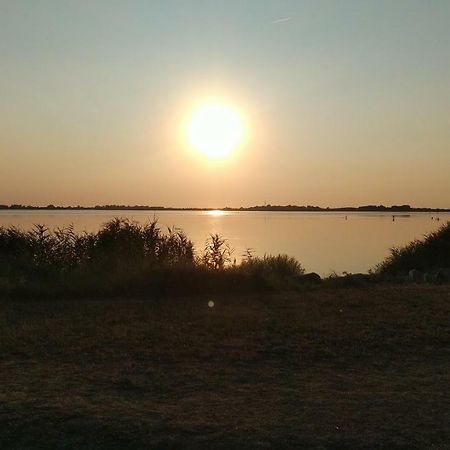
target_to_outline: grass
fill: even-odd
[[[42,225],[37,225],[30,231],[0,227],[0,298],[35,299],[132,297],[149,295],[160,296],[199,295],[207,293],[214,294],[221,292],[254,292],[302,289],[309,282],[300,263],[287,255],[256,257],[249,251],[240,264],[236,264],[233,253],[226,240],[214,233],[210,236],[201,252],[197,251],[192,243],[181,229],[170,228],[164,233],[155,221],[143,225],[124,219],[116,218],[107,223],[96,233],[76,234],[71,226],[51,231]],[[392,248],[390,256],[373,269],[370,278],[359,274],[347,276],[330,276],[326,284],[339,287],[382,282],[389,280],[404,280],[410,269],[417,269],[437,273],[439,268],[450,268],[450,222],[436,232],[430,234],[422,241],[417,240],[401,248]],[[441,274],[435,281],[444,281],[449,276]],[[428,275],[427,280],[433,281],[433,277]]]
[[[324,288],[302,292],[181,297],[91,301],[3,301],[0,305],[0,449],[246,449],[265,448],[288,449],[445,449],[450,443],[448,382],[450,329],[448,320],[450,309],[450,286],[375,285],[367,288],[333,289]],[[212,298],[216,304],[213,309],[206,305]]]
[[[114,219],[96,233],[75,234],[71,227],[51,232],[40,224],[29,232],[0,227],[0,449],[245,449],[265,448],[288,449],[445,449],[450,441],[450,398],[448,394],[450,285],[388,285],[385,275],[403,273],[411,268],[426,269],[450,265],[450,225],[401,249],[394,249],[372,276],[333,277],[318,285],[301,282],[304,271],[299,262],[285,255],[256,257],[249,252],[240,265],[233,262],[233,251],[222,237],[212,234],[199,254],[181,229],[160,230],[155,221],[143,226],[123,219]]]
[[[415,269],[423,271],[435,270],[441,268],[446,268],[450,267],[450,222],[446,222],[440,229],[425,236],[423,240],[415,240],[403,247],[395,247],[391,249],[391,255],[382,262],[375,268],[374,272],[383,275],[391,275],[406,274],[410,270]]]
[[[179,228],[169,228],[165,233],[160,229],[156,221],[143,225],[124,219],[116,218],[107,223],[96,233],[75,233],[72,226],[51,231],[43,225],[37,225],[30,231],[0,227],[0,298],[65,298],[155,295],[183,295],[230,290],[249,291],[275,289],[289,284],[294,277],[303,273],[303,269],[297,261],[284,255],[259,258],[249,254],[242,264],[236,265],[232,259],[233,251],[224,239],[216,234],[211,235],[201,253],[195,251],[193,244]]]

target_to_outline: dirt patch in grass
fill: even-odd
[[[114,301],[15,302],[0,304],[0,448],[17,449],[57,448],[72,449],[193,449],[197,448],[238,449],[268,448],[287,449],[445,449],[450,445],[450,400],[448,389],[450,326],[450,286],[375,286],[362,289],[322,289],[290,294],[178,298],[155,301],[151,299]],[[207,307],[212,298],[215,307]]]

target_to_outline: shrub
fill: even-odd
[[[194,249],[193,244],[187,237],[181,229],[175,228],[168,228],[168,232],[167,235],[160,235],[158,241],[156,254],[159,259],[169,265],[186,264],[190,264],[194,263]]]
[[[244,259],[241,265],[241,270],[253,274],[260,274],[266,276],[273,274],[274,275],[285,277],[294,277],[303,274],[304,270],[300,263],[294,258],[284,254],[275,256],[268,255],[264,255],[264,257],[256,257],[252,256]]]
[[[424,240],[416,240],[403,247],[395,247],[391,249],[391,255],[373,269],[374,273],[389,275],[393,275],[407,272],[412,269],[424,270],[430,270],[442,267],[450,267],[450,222],[446,223],[438,230],[425,236]]]
[[[293,282],[296,276],[303,274],[304,270],[300,263],[294,258],[284,255],[256,257],[249,253],[237,269],[243,274],[249,277],[253,278],[253,282],[256,287],[266,289],[284,289],[297,286]]]
[[[301,266],[295,259],[285,255],[254,257],[250,251],[240,266],[233,263],[231,258],[233,251],[225,239],[217,234],[211,234],[201,255],[196,256],[193,244],[181,229],[169,227],[165,233],[161,231],[156,221],[141,225],[127,219],[117,218],[108,222],[96,233],[76,233],[72,226],[50,230],[42,225],[35,225],[31,231],[0,227],[0,295],[14,295],[20,297],[97,296],[163,294],[189,294],[211,292],[263,289],[277,287],[289,287],[286,280],[304,272]]]
[[[199,261],[207,267],[216,270],[224,269],[225,266],[231,263],[231,257],[234,250],[230,247],[226,240],[217,234],[210,234],[210,236],[207,240],[204,250],[204,252]]]

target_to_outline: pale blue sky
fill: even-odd
[[[0,1],[0,203],[70,204],[135,203],[184,206],[237,206],[264,203],[338,205],[407,203],[450,208],[450,1],[316,1],[61,1]],[[249,141],[228,161],[211,164],[192,154],[180,138],[180,122],[199,98],[205,95],[219,96],[242,111],[249,125]]]

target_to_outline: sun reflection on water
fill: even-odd
[[[227,214],[226,211],[220,210],[211,210],[206,212],[206,215],[213,216],[222,216]]]

